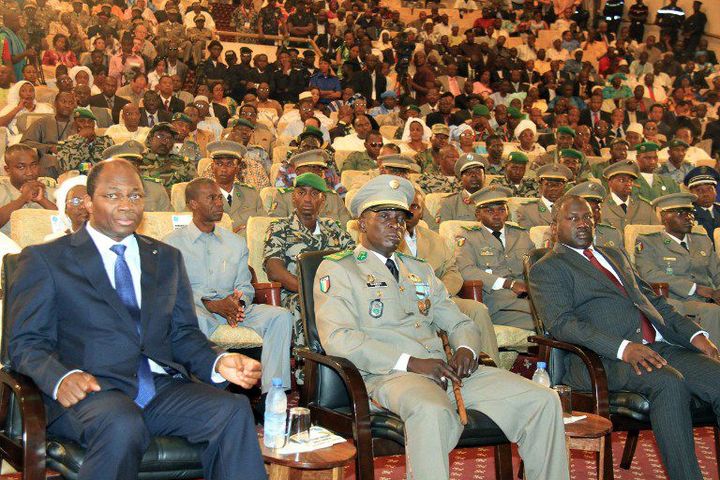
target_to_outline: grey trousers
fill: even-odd
[[[492,321],[487,307],[482,303],[468,299],[463,299],[453,296],[452,300],[458,307],[462,313],[471,318],[481,331],[481,350],[490,356],[496,364],[499,362],[499,355],[497,339]]]

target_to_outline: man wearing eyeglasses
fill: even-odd
[[[170,123],[159,123],[151,129],[146,140],[147,149],[138,167],[142,175],[156,179],[168,190],[176,183],[191,181],[196,175],[195,165],[187,158],[171,152],[175,143],[176,131]]]
[[[695,319],[710,335],[711,340],[720,338],[720,261],[714,251],[712,241],[707,235],[690,231],[695,223],[693,202],[697,201],[697,195],[683,192],[664,195],[651,202],[658,212],[665,230],[649,234],[639,235],[635,247],[636,265],[641,277],[656,282],[664,282],[669,284],[669,303],[674,306],[680,313]]]
[[[379,131],[371,131],[366,137],[364,141],[365,151],[357,151],[350,154],[343,164],[342,170],[355,170],[364,171],[374,169],[378,167],[377,159],[383,144],[383,138]]]

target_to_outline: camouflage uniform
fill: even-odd
[[[414,158],[416,162],[420,165],[423,173],[441,173],[439,167],[435,164],[432,153],[432,148],[428,148],[428,149],[416,154]]]
[[[288,271],[293,275],[297,275],[297,265],[296,260],[298,255],[305,252],[332,249],[346,250],[355,248],[355,243],[347,232],[342,229],[336,221],[325,218],[318,218],[317,223],[321,234],[315,235],[302,224],[294,212],[291,216],[271,222],[265,242],[264,259],[277,258],[283,261]],[[300,315],[299,294],[282,289],[282,306],[293,312],[295,318],[294,339],[295,345],[305,345],[302,321]]]
[[[520,185],[515,185],[508,181],[504,175],[501,177],[495,178],[490,183],[490,185],[500,185],[509,188],[513,191],[512,196],[515,197],[538,197],[538,187],[537,182],[533,179],[523,179]]]
[[[504,167],[502,163],[500,164],[488,164],[486,167],[485,171],[486,175],[493,175],[504,176]]]
[[[319,213],[320,217],[334,220],[338,222],[342,230],[346,229],[347,222],[352,218],[344,204],[343,200],[334,190],[326,193],[325,201],[322,208]],[[268,216],[285,218],[293,213],[294,207],[292,201],[292,197],[293,187],[289,188],[278,188],[273,194],[268,212]]]
[[[107,136],[97,136],[92,142],[88,142],[85,138],[77,134],[69,137],[66,141],[58,143],[57,156],[58,167],[60,172],[64,172],[79,169],[82,163],[89,163],[93,165],[103,160],[102,154],[104,150],[114,144],[113,140]]]
[[[343,163],[342,170],[348,170],[365,171],[377,168],[377,161],[371,158],[366,151],[356,151],[349,155]]]
[[[416,182],[423,192],[427,194],[432,193],[443,193],[460,192],[462,189],[462,183],[454,176],[447,176],[441,173],[423,173]]]
[[[155,41],[157,46],[158,54],[163,56],[167,55],[169,45],[173,45],[178,47],[179,54],[179,58],[184,58],[186,53],[191,45],[187,38],[184,26],[180,23],[167,21],[160,23],[157,28],[157,33]]]
[[[178,154],[189,159],[191,161],[196,165],[197,165],[202,157],[202,155],[199,144],[189,139],[185,139],[180,150]]]
[[[269,155],[265,149],[260,146],[256,145],[247,145],[247,151],[243,158],[253,160],[261,165],[265,169],[266,173],[269,173],[272,162]]]
[[[257,33],[258,13],[253,4],[251,4],[251,9],[245,9],[243,5],[239,6],[233,13],[231,19],[231,24],[237,32],[246,33]]]
[[[145,176],[159,180],[165,188],[169,189],[176,183],[191,181],[196,175],[196,169],[192,162],[187,158],[175,154],[171,154],[164,156],[160,156],[155,153],[148,151],[144,155],[138,167],[141,173]]]

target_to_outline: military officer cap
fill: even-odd
[[[657,151],[660,149],[659,145],[653,142],[643,142],[636,146],[636,149],[635,147],[637,153],[645,153],[650,152]],[[687,144],[684,145],[687,146]]]
[[[607,167],[603,171],[603,175],[606,179],[610,179],[614,176],[620,174],[624,174],[632,176],[634,178],[638,178],[640,174],[639,168],[636,163],[630,160],[617,162]]]
[[[38,9],[37,8],[37,3],[34,1],[36,0],[26,0],[23,6],[23,9],[32,8]]]
[[[293,155],[289,161],[296,168],[301,166],[314,165],[323,166],[321,167],[327,168],[327,162],[329,159],[329,155],[324,149],[313,149]]]
[[[373,211],[392,210],[401,210],[407,213],[408,217],[412,215],[409,209],[415,195],[415,190],[411,182],[401,177],[382,174],[370,180],[358,190],[351,202],[350,209],[353,216],[358,217],[364,212],[369,209]]]
[[[172,122],[178,121],[182,121],[186,123],[191,125],[194,123],[190,117],[186,114],[181,112],[177,112],[179,113],[175,113],[172,117]]]
[[[310,187],[321,192],[325,193],[330,191],[324,179],[315,174],[310,172],[307,172],[297,176],[294,181],[294,187]]]
[[[701,166],[692,169],[684,178],[683,183],[689,188],[705,184],[709,184],[716,186],[720,180],[720,174],[713,168],[706,166]]]
[[[73,114],[73,118],[83,118],[90,119],[94,121],[96,121],[97,120],[95,116],[90,109],[86,108],[79,107],[74,109]]]
[[[594,181],[585,181],[573,187],[566,192],[566,195],[576,195],[588,200],[593,200],[602,201],[607,194],[606,190],[601,183]]]
[[[508,199],[512,196],[512,190],[509,188],[496,185],[490,185],[470,195],[469,199],[475,204],[476,208],[491,204],[502,203],[507,203]]]
[[[420,107],[414,104],[411,104],[407,106],[408,111],[409,110],[413,110],[419,113],[421,112]]]
[[[143,144],[134,140],[129,140],[123,143],[111,146],[102,151],[102,158],[106,160],[114,158],[137,159],[142,158],[145,148]]]
[[[230,157],[238,159],[238,160],[243,158],[247,151],[246,147],[240,143],[228,140],[221,140],[219,141],[215,141],[208,143],[206,148],[209,156],[212,159],[224,157]]]
[[[537,178],[541,179],[545,178],[548,179],[552,179],[561,180],[567,182],[573,178],[573,174],[571,170],[567,167],[565,165],[552,163],[552,164],[543,165],[543,166],[537,169],[536,174]]]
[[[559,126],[556,133],[561,134],[569,135],[575,138],[576,134],[575,130],[568,126]]]
[[[670,148],[677,147],[681,147],[688,148],[689,146],[687,143],[681,140],[676,138],[677,139],[672,139],[668,144],[669,149]]]
[[[580,151],[570,148],[566,149],[562,149],[560,152],[560,156],[563,157],[567,157],[574,158],[581,161],[583,159],[583,155]]]
[[[444,135],[449,137],[449,127],[446,125],[441,123],[437,123],[433,125],[432,126],[431,130],[433,135]]]
[[[490,117],[490,112],[487,106],[483,105],[475,105],[472,110],[472,116]]]
[[[253,129],[255,129],[255,124],[249,120],[244,118],[238,118],[233,126],[233,128],[238,127],[244,126]]]
[[[693,202],[697,201],[697,196],[693,194],[685,192],[679,192],[666,195],[657,198],[651,202],[651,205],[662,212],[669,210],[684,210],[686,209],[693,210],[694,208]]]
[[[419,165],[415,162],[413,158],[404,155],[396,154],[391,154],[378,157],[378,161],[381,163],[383,167],[392,167],[397,169],[401,169],[415,172],[416,173],[420,173],[421,170]]]
[[[528,156],[522,152],[514,151],[515,152],[510,152],[507,158],[508,163],[521,164],[528,164],[529,160]]]
[[[454,169],[456,177],[461,178],[463,172],[468,169],[476,167],[481,167],[484,171],[486,168],[486,162],[484,158],[478,154],[474,153],[468,153],[464,154],[456,161]]]
[[[521,119],[525,118],[525,115],[518,109],[514,107],[509,107],[507,110],[508,115],[513,118],[516,119]]]
[[[322,142],[324,138],[323,133],[319,128],[310,125],[304,128],[306,129],[299,135],[299,140],[301,141],[310,136],[318,138]]]
[[[151,128],[148,134],[148,137],[152,137],[156,133],[160,131],[166,131],[174,135],[177,133],[173,126],[169,123],[165,122],[160,122]]]

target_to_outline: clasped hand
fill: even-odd
[[[407,367],[407,372],[417,373],[428,377],[444,390],[447,388],[448,380],[462,385],[462,379],[471,375],[478,367],[478,361],[470,349],[461,346],[454,354],[449,363],[439,359],[424,359],[413,357],[409,359]]]
[[[238,291],[236,288],[233,293],[222,299],[216,300],[210,300],[205,302],[206,308],[212,313],[220,314],[225,319],[230,327],[235,327],[245,319],[245,314],[244,305],[240,302],[244,292]]]

